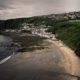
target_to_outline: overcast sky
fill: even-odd
[[[61,13],[65,12],[78,11],[80,10],[80,3],[79,5],[80,1],[80,0],[0,0],[0,19],[8,19],[12,18],[25,17],[29,17],[38,15],[42,15],[56,13]]]

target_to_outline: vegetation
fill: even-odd
[[[22,18],[12,19],[6,20],[2,21],[4,20],[0,21],[0,29],[21,29],[19,28],[23,27],[23,26],[24,23],[29,24],[33,24],[36,28],[36,26],[45,25],[46,27],[49,26],[53,26],[54,24],[54,23],[63,21],[67,21],[65,20],[57,20],[59,21],[55,20],[54,20],[51,18],[40,16],[42,17],[36,17],[26,18]]]
[[[24,30],[20,31],[23,33],[27,33],[31,34],[31,31],[29,30]]]
[[[74,50],[79,57],[80,55],[80,22],[60,22],[62,23],[57,23],[53,26],[48,29],[48,31],[54,33],[55,30],[55,34],[59,35],[58,36],[58,39],[62,40],[63,42]]]

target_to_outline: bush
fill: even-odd
[[[75,50],[76,55],[80,57],[80,44],[78,44]]]
[[[23,30],[20,32],[25,33],[30,33],[31,35],[31,31],[29,30]]]

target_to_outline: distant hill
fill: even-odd
[[[53,23],[53,21],[60,20],[58,21],[65,20],[79,20],[80,18],[80,12],[72,12],[68,13],[56,14],[45,15],[39,16],[37,16],[26,18],[20,18],[12,19],[4,20],[0,20],[0,29],[13,28],[11,29],[16,28],[22,27],[23,22],[24,23],[36,25],[46,25],[46,26],[50,25],[50,27]]]

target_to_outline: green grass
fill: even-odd
[[[66,22],[62,23],[59,23],[54,25],[54,27],[51,31],[53,34],[54,30],[55,27],[55,30],[58,35],[58,39],[62,40],[63,42],[75,51],[78,55],[79,57],[80,55],[80,23],[78,22]]]

